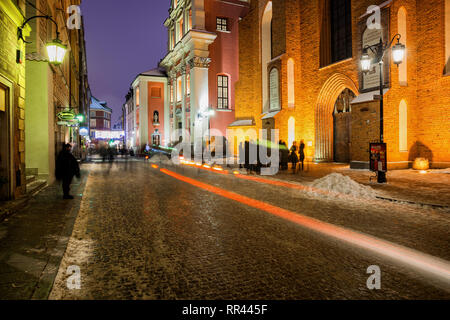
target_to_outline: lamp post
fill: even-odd
[[[23,29],[31,20],[41,18],[49,20],[55,24],[56,28],[56,39],[46,44],[47,51],[49,62],[54,65],[60,65],[63,61],[67,50],[67,46],[63,44],[59,37],[60,33],[56,21],[51,18],[53,17],[47,16],[34,16],[27,19],[18,29],[18,38],[21,39],[26,43],[32,43],[26,41],[23,36]]]
[[[367,72],[371,70],[372,66],[372,63],[378,63],[380,70],[380,83],[379,87],[380,91],[380,143],[384,143],[384,102],[383,98],[384,92],[383,61],[384,56],[388,50],[392,47],[392,50],[392,55],[394,64],[398,65],[402,63],[404,58],[406,46],[400,43],[401,35],[397,33],[390,42],[383,43],[381,37],[379,43],[374,45],[363,47],[363,53],[361,59],[361,68],[363,72]],[[388,169],[383,167],[384,171],[380,170],[378,172],[378,183],[387,183],[386,174],[386,169]],[[375,59],[372,61],[368,53],[369,49],[375,55]],[[393,46],[392,45],[396,38],[398,43]]]

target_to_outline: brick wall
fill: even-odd
[[[384,119],[385,140],[388,146],[390,167],[405,167],[418,156],[429,156],[436,167],[450,165],[450,77],[443,74],[445,60],[444,31],[444,0],[419,1],[415,0],[394,0],[390,6],[390,39],[398,32],[398,10],[403,6],[407,12],[407,48],[408,68],[407,86],[399,84],[397,66],[391,63],[389,74],[391,80],[389,92],[385,96]],[[361,0],[352,0],[352,58],[320,68],[320,34],[323,0],[300,1],[296,0],[285,0],[273,2],[273,23],[276,33],[272,47],[277,54],[281,54],[281,83],[282,111],[275,118],[281,139],[288,141],[288,120],[292,115],[296,121],[296,140],[304,139],[307,144],[307,154],[311,157],[317,156],[315,146],[323,142],[316,139],[318,130],[327,130],[327,137],[333,136],[332,128],[318,128],[318,117],[327,118],[326,125],[330,126],[331,111],[322,105],[332,106],[340,90],[353,87],[359,94],[359,59],[361,52],[360,32],[359,28],[360,18],[366,11],[368,6],[385,1]],[[261,83],[260,24],[267,0],[251,1],[251,11],[240,23],[240,80],[236,88],[236,118],[255,118],[256,128],[261,128]],[[351,157],[355,159],[368,159],[368,147],[370,140],[379,135],[376,128],[379,123],[371,112],[378,112],[377,103],[368,103],[369,112],[360,112],[361,106],[352,111],[357,114],[352,118],[352,145],[359,146],[352,149]],[[404,99],[408,107],[408,152],[399,152],[399,105]],[[287,108],[287,73],[286,66],[288,58],[293,58],[295,63],[295,109]],[[364,125],[369,119],[370,125]]]

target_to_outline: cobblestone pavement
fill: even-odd
[[[25,206],[18,209],[16,213],[0,223],[0,300],[33,299],[47,299],[51,290],[74,225],[87,175],[86,171],[82,169],[82,180],[73,179],[72,192],[76,197],[73,201],[62,200],[62,190],[60,185],[56,184],[48,187],[28,201]]]
[[[88,165],[90,173],[74,230],[51,294],[50,299],[450,299],[450,294],[436,283],[382,257],[322,235],[254,208],[195,187],[166,175],[143,161]],[[231,175],[225,176],[195,169],[168,166],[169,169],[194,179],[296,212],[384,239],[448,260],[450,256],[449,215],[443,212],[375,201],[350,201],[313,198],[299,192],[237,179]],[[382,271],[382,289],[373,291],[367,289],[367,267],[378,264]],[[68,290],[66,284],[68,266],[79,265],[81,272],[81,290]]]

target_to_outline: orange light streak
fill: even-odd
[[[266,212],[327,236],[340,240],[352,245],[363,248],[409,266],[423,273],[433,276],[441,281],[445,286],[450,293],[450,263],[446,261],[381,239],[348,229],[340,227],[297,213],[254,199],[220,188],[210,185],[165,169],[160,169],[161,172],[174,178],[223,197]]]

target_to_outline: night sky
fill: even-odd
[[[89,82],[92,93],[96,98],[106,101],[113,110],[112,125],[116,123],[121,114],[121,108],[125,101],[125,97],[132,82],[137,74],[157,67],[159,60],[163,58],[167,50],[167,34],[163,23],[168,16],[169,0],[128,0],[124,1],[98,0],[84,0],[81,7],[85,25]]]

